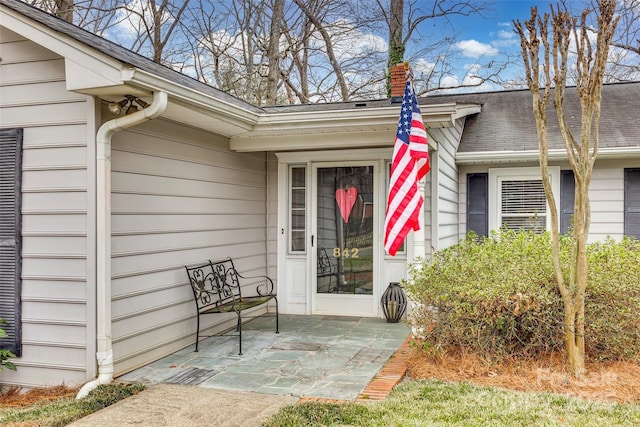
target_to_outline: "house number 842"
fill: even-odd
[[[342,257],[345,258],[357,258],[360,256],[358,255],[359,249],[357,248],[344,248],[334,247],[333,250],[333,256],[336,258]]]

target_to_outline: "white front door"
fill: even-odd
[[[312,314],[324,314],[366,316],[378,316],[378,306],[375,299],[378,295],[379,270],[381,251],[377,243],[380,225],[378,212],[379,206],[379,162],[313,163],[312,174],[312,200],[311,247],[309,262],[312,266],[311,284]]]

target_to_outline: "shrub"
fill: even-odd
[[[406,284],[407,293],[418,306],[409,317],[415,332],[423,335],[425,347],[439,349],[462,347],[496,360],[509,356],[522,357],[534,357],[564,348],[563,321],[563,307],[552,265],[550,235],[502,230],[481,241],[472,233],[458,244],[437,253],[417,269],[412,269],[413,282]],[[589,356],[601,359],[637,358],[640,345],[640,326],[634,315],[640,308],[640,247],[637,241],[625,238],[621,243],[610,240],[589,246],[589,255],[591,266],[586,298],[586,343]],[[562,256],[566,262],[569,252],[568,239],[561,240]]]
[[[640,303],[640,241],[630,238],[625,238],[619,242],[609,240],[590,245],[588,253],[590,266],[585,304],[585,318],[586,351],[589,356],[603,360],[640,360]]]
[[[17,367],[8,359],[16,357],[11,351],[5,349],[0,349],[0,370],[4,368],[15,371]],[[4,330],[0,328],[0,338],[7,338],[8,336]],[[0,318],[0,325],[7,324],[7,323],[4,319]]]

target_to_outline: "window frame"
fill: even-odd
[[[500,190],[502,181],[535,180],[542,180],[541,172],[539,167],[522,167],[520,168],[490,168],[488,172],[489,174],[489,230],[499,230],[502,226],[502,214],[501,210],[502,198],[502,194]],[[560,166],[549,166],[549,173],[556,206],[559,206],[560,182]],[[551,217],[548,204],[545,200],[546,216],[545,229],[550,231],[551,225]]]

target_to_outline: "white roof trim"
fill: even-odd
[[[514,162],[537,161],[539,158],[539,150],[527,150],[525,151],[508,151],[460,152],[456,154],[456,164],[461,165],[502,162],[509,161]],[[615,159],[640,156],[640,145],[633,147],[599,148],[598,153],[598,159]],[[567,154],[565,149],[551,149],[548,156],[549,160],[567,160]]]
[[[237,151],[268,151],[318,149],[359,148],[382,146],[392,146],[398,122],[400,103],[389,106],[373,108],[312,111],[301,111],[282,113],[268,113],[260,116],[256,125],[248,132],[231,138],[231,149]],[[480,105],[447,103],[448,104],[421,105],[422,118],[427,128],[453,127],[457,119],[480,111]]]

